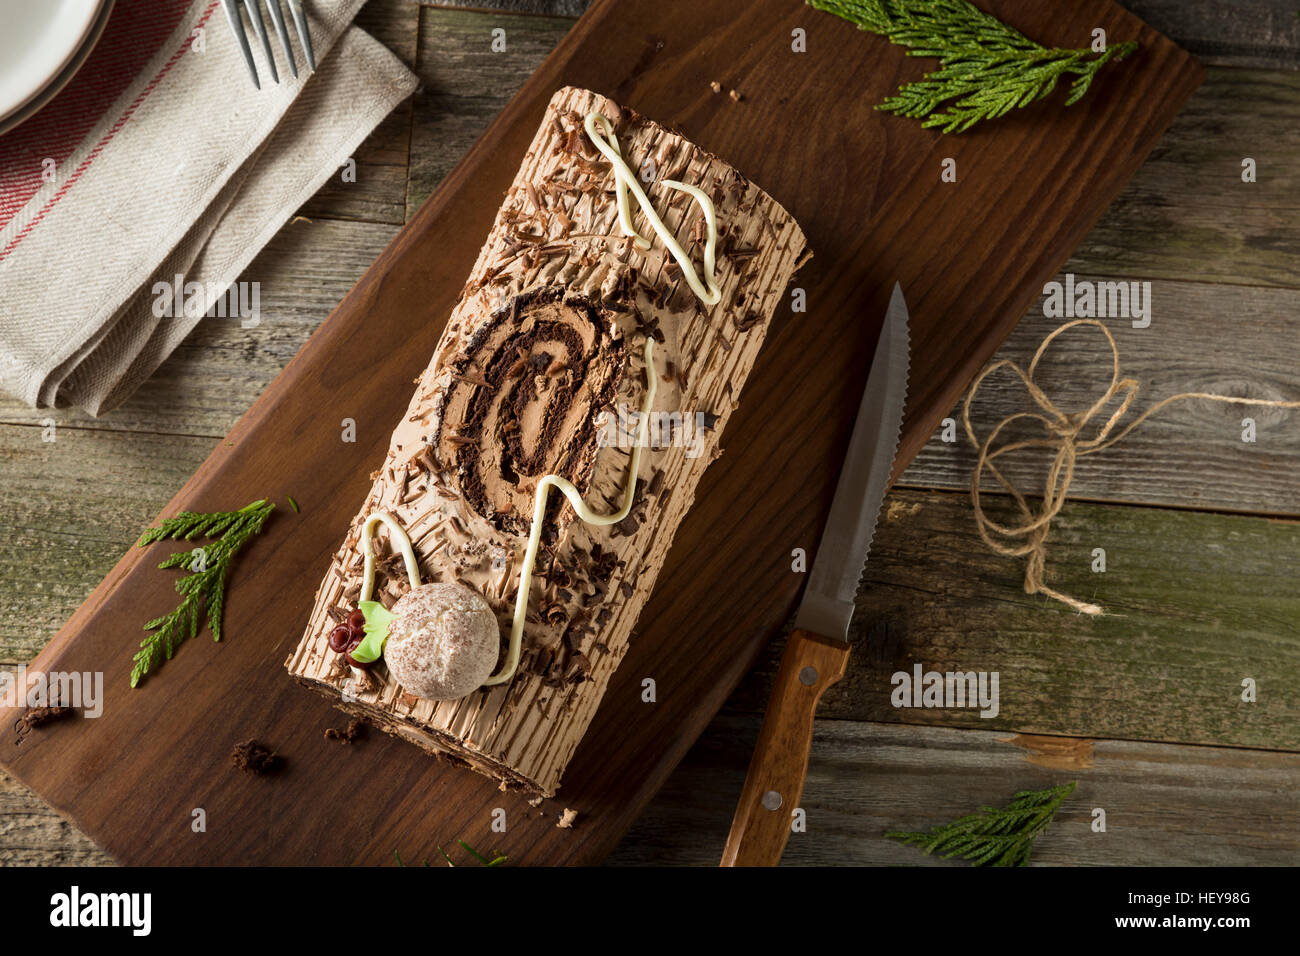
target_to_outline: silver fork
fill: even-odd
[[[259,90],[261,86],[257,69],[240,13],[241,0],[221,0],[228,19],[239,44],[253,83]],[[262,47],[273,81],[278,84],[279,78],[269,36],[261,13],[262,0],[242,0],[254,33]],[[312,73],[317,68],[302,0],[287,0],[290,11],[308,68]],[[287,60],[290,72],[296,79],[298,72],[280,0],[266,0],[266,5]]]

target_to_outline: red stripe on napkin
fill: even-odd
[[[81,147],[85,139],[178,26],[193,0],[118,0],[101,38],[82,68],[56,97],[33,117],[0,138],[0,230],[22,210],[42,186],[42,161],[48,158],[61,165]],[[7,257],[74,183],[191,45],[189,36],[34,218],[0,253],[0,261]],[[219,3],[213,0],[194,28],[204,25]]]

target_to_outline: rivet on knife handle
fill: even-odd
[[[824,690],[840,680],[846,669],[850,648],[845,642],[795,630],[787,643],[722,859],[723,866],[750,866],[775,865],[780,859],[791,830],[792,814],[798,809],[809,758],[815,710]]]

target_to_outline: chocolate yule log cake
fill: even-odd
[[[665,128],[590,91],[565,87],[554,95],[465,287],[363,504],[320,586],[305,634],[286,664],[292,676],[338,699],[340,707],[416,744],[500,780],[502,785],[551,796],[601,700],[706,467],[721,454],[719,441],[787,285],[808,254],[801,229],[780,205],[727,164]]]

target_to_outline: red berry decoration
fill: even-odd
[[[352,657],[350,652],[360,644],[365,635],[356,635],[349,642],[344,653],[347,661],[350,666],[358,668],[362,670],[368,670],[372,667],[374,662],[364,662],[356,660]]]
[[[359,608],[353,610],[344,621],[330,632],[328,640],[330,649],[343,655],[350,666],[365,670],[370,669],[374,662],[364,662],[354,659],[350,653],[365,639],[365,615]]]
[[[342,653],[348,650],[354,636],[353,631],[345,624],[341,624],[333,629],[329,635],[329,646],[332,651]]]

